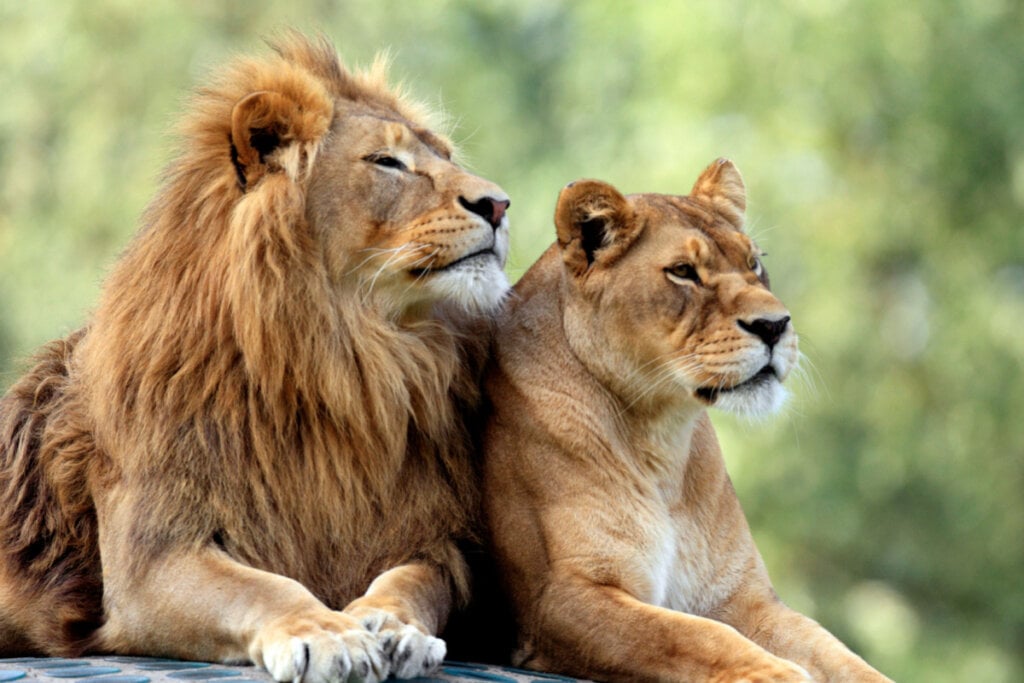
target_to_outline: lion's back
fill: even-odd
[[[5,503],[0,509],[0,589],[6,596],[5,613],[0,615],[0,652],[21,652],[43,643],[51,643],[50,654],[75,654],[88,648],[94,631],[102,623],[102,594],[95,508],[88,487],[89,472],[99,464],[95,441],[77,404],[73,355],[86,331],[80,330],[45,347],[36,358],[36,364],[0,400],[0,493]]]

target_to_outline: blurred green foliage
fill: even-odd
[[[472,169],[502,184],[513,198],[512,278],[517,278],[553,238],[550,216],[559,188],[580,176],[600,177],[627,191],[686,192],[704,165],[720,155],[735,159],[749,183],[750,230],[766,249],[775,288],[792,309],[807,358],[788,413],[771,424],[753,426],[715,415],[740,496],[783,599],[817,618],[899,681],[1024,681],[1024,225],[1024,7],[1014,0],[786,0],[775,3],[708,0],[656,3],[516,1],[476,2],[323,1],[42,0],[0,5],[0,388],[11,384],[33,348],[82,324],[96,299],[103,274],[127,240],[175,144],[166,134],[189,88],[233,52],[262,49],[259,38],[287,26],[327,32],[350,62],[367,65],[379,49],[393,48],[395,71],[417,96],[447,109]]]

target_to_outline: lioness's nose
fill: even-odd
[[[761,318],[748,322],[742,320],[738,321],[738,325],[743,329],[760,338],[769,348],[773,348],[785,331],[791,319],[790,316],[785,316],[775,319]]]
[[[510,200],[506,199],[497,199],[486,196],[474,201],[469,201],[464,197],[460,197],[459,201],[462,206],[469,211],[482,217],[494,228],[498,228],[510,204]]]

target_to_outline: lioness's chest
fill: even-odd
[[[646,521],[644,534],[647,538],[642,551],[636,555],[635,571],[645,575],[645,580],[638,583],[637,597],[650,604],[693,614],[707,614],[730,594],[733,588],[728,569],[722,566],[721,558],[717,556],[705,530],[692,519],[673,514],[665,507]]]
[[[717,534],[714,524],[723,522],[707,514],[703,500],[690,500],[694,492],[685,485],[686,477],[693,476],[688,467],[692,462],[688,457],[676,460],[677,468],[668,467],[646,482],[646,501],[638,525],[646,539],[639,547],[640,562],[647,571],[648,596],[640,598],[651,604],[693,614],[707,614],[734,590],[734,573],[729,571],[730,555],[715,547]],[[649,435],[644,444],[653,453],[687,452],[690,448],[689,424],[677,431],[667,430]]]

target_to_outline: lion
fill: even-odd
[[[779,409],[786,393],[781,384],[798,360],[797,339],[787,308],[771,293],[760,250],[743,231],[746,198],[742,178],[732,162],[719,159],[702,173],[688,197],[653,194],[623,195],[612,186],[592,179],[569,184],[560,194],[555,214],[557,240],[518,282],[497,327],[494,356],[485,380],[485,393],[492,406],[484,438],[484,503],[495,560],[516,616],[519,643],[513,660],[519,666],[605,681],[888,681],[815,622],[785,607],[775,593],[733,489],[706,408],[712,406],[753,416]]]
[[[365,71],[348,71],[327,39],[288,34],[272,42],[272,54],[236,59],[197,92],[180,128],[180,151],[143,219],[143,226],[106,279],[98,306],[83,328],[49,345],[0,402],[0,652],[70,656],[96,652],[255,663],[281,681],[373,681],[430,673],[445,656],[445,643],[436,636],[451,610],[467,597],[468,575],[459,546],[476,538],[479,495],[471,426],[480,398],[479,381],[492,313],[509,289],[503,267],[508,248],[508,197],[500,187],[459,167],[452,144],[429,126],[430,113],[387,85],[383,61]]]

